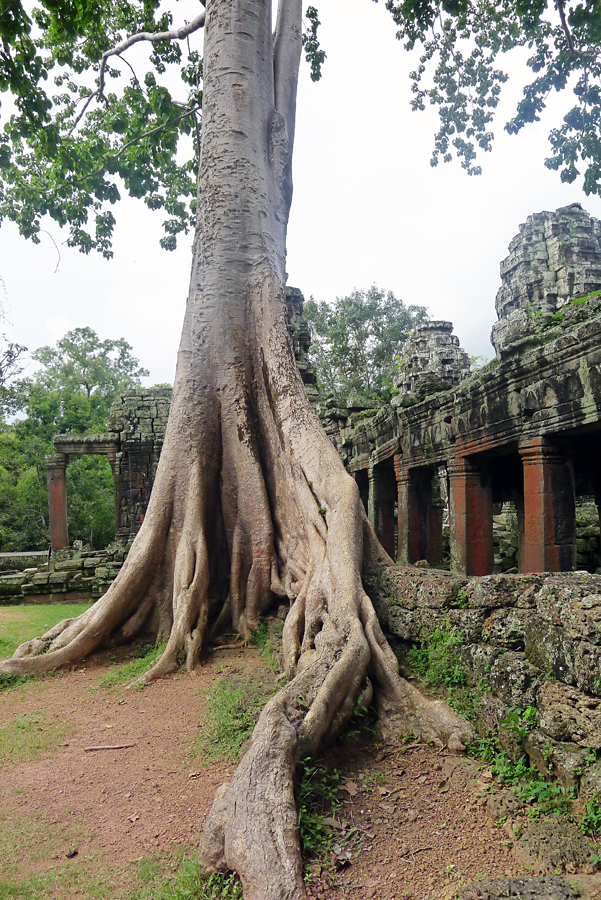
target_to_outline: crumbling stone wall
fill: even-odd
[[[408,647],[424,643],[437,629],[450,629],[462,638],[460,657],[466,683],[476,690],[477,728],[483,736],[492,730],[511,757],[523,752],[514,731],[504,726],[512,709],[535,709],[535,725],[525,740],[525,751],[534,766],[572,786],[580,786],[586,796],[601,788],[601,762],[590,765],[590,753],[585,759],[586,747],[601,752],[601,576],[581,573],[542,575],[495,575],[483,578],[460,579],[448,573],[390,566],[366,573],[366,585],[384,627],[397,641],[401,661]]]
[[[142,523],[149,500],[164,439],[171,398],[171,388],[141,389],[124,391],[111,408],[109,416],[109,432],[118,448],[112,465],[115,485],[116,523],[117,536],[126,539],[138,531]]]
[[[129,548],[128,544],[118,543],[102,551],[68,550],[55,551],[50,558],[48,554],[38,554],[32,557],[16,556],[6,556],[6,562],[11,565],[12,572],[0,575],[0,606],[24,603],[72,602],[100,598],[108,589],[120,570]]]
[[[395,383],[400,397],[411,395],[426,395],[456,387],[470,373],[470,362],[467,354],[460,345],[458,337],[453,334],[453,323],[448,321],[432,320],[418,326],[408,338],[402,348],[399,358],[399,368]]]

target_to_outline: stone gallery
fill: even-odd
[[[319,397],[308,356],[310,334],[302,319],[302,294],[290,288],[287,297],[290,331],[301,376],[330,437],[359,486],[368,514],[385,549],[401,563],[423,562],[440,567],[448,555],[452,572],[483,576],[497,571],[560,572],[582,567],[594,571],[599,564],[599,505],[601,501],[601,476],[598,463],[601,440],[601,223],[577,205],[531,215],[509,245],[509,255],[501,264],[501,284],[496,300],[498,320],[491,333],[497,357],[473,373],[449,321],[430,321],[418,328],[402,348],[396,395],[390,405],[376,411],[358,407],[344,408]],[[126,392],[112,408],[108,434],[55,437],[56,454],[47,461],[53,548],[68,547],[65,475],[68,458],[85,453],[106,453],[114,473],[117,534],[125,539],[136,533],[144,516],[164,436],[170,396],[169,390]]]

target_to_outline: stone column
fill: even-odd
[[[398,499],[398,543],[399,561],[408,565],[424,558],[432,565],[442,561],[442,529],[443,509],[433,496],[433,480],[434,472],[428,468],[403,468],[400,455],[395,460],[395,470],[397,479]]]
[[[369,482],[367,469],[357,469],[353,474],[356,482],[358,486],[361,500],[365,509],[367,515],[369,512]]]
[[[369,469],[369,504],[368,515],[380,542],[389,555],[394,559],[396,551],[395,544],[395,531],[394,509],[397,493],[395,474],[393,466],[375,465]]]
[[[540,572],[571,571],[576,565],[575,501],[574,478],[572,467],[560,449],[556,447],[545,437],[536,437],[520,445],[519,452],[523,462],[524,482],[524,532],[520,555],[520,572]]]
[[[398,559],[401,564],[410,564],[416,562],[419,558],[419,524],[418,499],[412,474],[412,469],[402,468],[400,456],[395,456],[395,472],[397,481],[398,503],[397,511],[398,515]]]
[[[51,549],[60,549],[69,547],[67,508],[66,477],[67,456],[63,453],[46,457],[48,494],[50,533]]]
[[[459,457],[448,462],[449,485],[451,569],[457,573],[469,575],[486,575],[492,573],[494,565],[493,539],[492,495],[490,478],[484,469],[475,462],[473,458]]]

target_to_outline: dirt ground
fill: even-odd
[[[182,848],[192,855],[217,786],[231,775],[233,765],[222,763],[206,766],[189,752],[202,726],[206,692],[220,674],[253,670],[262,665],[257,649],[219,649],[197,675],[176,674],[140,691],[98,689],[99,679],[111,666],[105,657],[85,662],[77,669],[0,694],[0,728],[15,722],[15,716],[45,716],[42,722],[61,723],[65,733],[59,744],[29,762],[5,760],[0,772],[0,880],[13,883],[35,874],[69,870],[73,879],[56,879],[47,896],[64,899],[90,896],[77,882],[78,871],[114,884],[113,897],[122,896],[132,883],[132,862],[154,856],[168,863]],[[331,867],[313,861],[308,889],[310,897],[440,900],[453,894],[453,887],[480,876],[518,875],[524,871],[512,858],[506,834],[487,820],[482,795],[486,787],[475,764],[411,743],[391,749],[362,739],[336,746],[328,756],[328,764],[342,770],[341,806],[331,824],[340,833],[342,852],[331,857]],[[358,843],[349,861],[344,860],[345,836],[356,827]]]

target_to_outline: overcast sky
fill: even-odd
[[[584,196],[579,185],[562,185],[557,174],[544,168],[549,126],[558,123],[568,98],[555,100],[544,121],[514,137],[501,131],[519,96],[520,59],[510,61],[513,77],[500,113],[494,150],[483,159],[484,175],[470,179],[457,163],[431,168],[429,162],[436,124],[432,113],[411,113],[408,74],[415,64],[395,38],[395,28],[383,5],[366,0],[320,0],[321,39],[328,56],[321,83],[313,84],[304,65],[300,83],[294,169],[295,190],[289,229],[288,282],[302,289],[306,297],[329,300],[375,283],[411,303],[427,306],[433,317],[452,320],[461,342],[470,355],[493,356],[488,334],[495,319],[494,298],[500,284],[499,263],[507,253],[507,245],[529,214],[579,201],[594,215],[601,218],[601,200]],[[63,245],[57,273],[57,253],[51,238],[43,233],[40,247],[23,240],[12,225],[4,223],[0,231],[0,272],[6,284],[11,337],[32,349],[55,341],[71,328],[88,324],[103,337],[125,337],[150,373],[149,384],[172,381],[189,275],[190,241],[184,240],[173,254],[160,249],[161,217],[148,212],[141,202],[127,201],[118,209],[114,259],[108,263],[96,255],[85,257]],[[51,223],[48,227],[57,243],[63,238]]]

